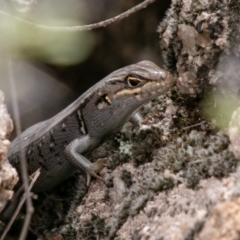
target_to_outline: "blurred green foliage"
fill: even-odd
[[[94,43],[93,35],[89,31],[71,32],[58,32],[42,30],[10,18],[11,17],[2,17],[0,25],[1,36],[0,37],[0,55],[3,56],[5,51],[9,54],[22,58],[26,58],[37,59],[46,63],[61,65],[70,65],[78,63],[86,59],[93,49]],[[79,22],[69,21],[59,20],[53,20],[44,25],[51,26],[70,26],[83,25]]]
[[[233,113],[239,105],[239,97],[234,93],[229,92],[225,91],[223,92],[217,91],[219,92],[212,93],[207,96],[204,100],[202,104],[202,112],[203,116],[214,125],[222,130],[226,130],[228,127],[229,122]]]

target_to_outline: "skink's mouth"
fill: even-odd
[[[169,72],[168,74],[164,80],[150,82],[149,84],[146,84],[145,89],[142,89],[142,96],[141,98],[141,94],[137,97],[140,99],[146,99],[146,101],[150,101],[157,97],[166,92],[172,87],[175,82],[175,80],[171,74]],[[149,97],[146,96],[149,95]]]
[[[167,75],[164,81],[160,81],[158,85],[157,83],[158,88],[157,86],[157,91],[160,95],[161,94],[167,91],[168,90],[174,85],[175,81],[175,80],[171,73],[167,73]]]

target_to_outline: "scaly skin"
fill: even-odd
[[[32,190],[34,192],[41,192],[51,190],[52,188],[71,176],[79,168],[91,176],[98,177],[97,173],[103,168],[103,161],[98,161],[92,164],[86,157],[89,152],[96,148],[111,134],[119,130],[129,120],[137,122],[140,116],[135,114],[138,108],[166,91],[174,84],[174,80],[170,73],[160,68],[150,61],[143,61],[115,71],[100,81],[91,88],[65,109],[55,116],[48,120],[39,123],[29,128],[20,135],[11,145],[8,156],[10,163],[20,172],[19,140],[25,154],[28,166],[28,174],[30,175],[40,168],[41,173]]]

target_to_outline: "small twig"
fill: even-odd
[[[22,197],[21,202],[20,200],[19,204],[10,220],[3,233],[0,239],[0,240],[4,240],[5,237],[13,223],[22,207],[27,198],[27,194],[25,193]],[[28,192],[30,192],[30,190],[31,190],[33,186],[40,174],[40,169],[36,169],[38,170],[34,172],[31,176],[32,180],[28,188]],[[20,238],[18,239],[22,239],[21,236],[24,234],[21,234]],[[29,228],[25,229],[28,230],[28,229]],[[27,226],[28,227],[29,223]],[[25,224],[24,225],[25,227]],[[23,233],[23,230],[22,231]]]
[[[23,185],[26,196],[27,208],[27,212],[22,231],[19,240],[24,240],[26,237],[28,226],[30,222],[33,211],[32,201],[30,196],[29,187],[28,176],[27,169],[27,165],[24,152],[23,153],[22,143],[19,139],[18,145],[20,156],[21,178],[22,176]],[[19,109],[17,101],[17,94],[14,75],[13,72],[13,68],[11,60],[9,56],[8,68],[9,72],[9,80],[12,97],[13,112],[15,120],[15,125],[16,127],[17,139],[20,135],[21,131],[21,127]]]
[[[43,25],[28,21],[18,17],[12,15],[6,12],[0,10],[0,14],[13,18],[13,19],[34,27],[40,29],[48,31],[63,32],[73,32],[78,31],[91,30],[96,28],[105,27],[110,24],[121,20],[142,9],[145,8],[152,3],[156,1],[157,0],[145,0],[145,1],[137,5],[123,13],[120,14],[112,18],[96,23],[87,25],[79,26],[64,27],[64,26],[57,27],[53,26],[49,26]]]
[[[191,165],[204,162],[204,160],[202,159],[198,159],[200,160],[196,160],[194,161],[189,163],[189,165]]]
[[[12,204],[22,193],[24,189],[23,188],[23,184],[14,194],[12,198],[8,201],[7,202],[3,209],[0,213],[0,219],[1,219]]]
[[[195,127],[200,125],[206,122],[207,121],[203,121],[199,123],[197,123],[197,124],[185,127],[181,128],[184,130],[188,130],[187,129]]]

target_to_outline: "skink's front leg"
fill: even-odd
[[[88,180],[88,184],[90,180],[90,176],[92,176],[96,178],[101,179],[97,174],[97,173],[101,171],[105,165],[105,161],[104,159],[100,159],[94,163],[91,162],[85,157],[81,154],[91,149],[92,145],[96,145],[96,142],[87,135],[78,138],[74,140],[66,147],[65,152],[66,157],[69,162],[78,169],[80,169],[86,172],[87,174]]]

